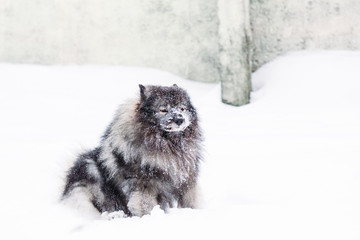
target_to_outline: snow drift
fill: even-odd
[[[0,121],[0,157],[1,161],[0,184],[2,194],[0,200],[1,226],[1,239],[30,238],[92,239],[101,238],[194,239],[198,238],[245,239],[359,239],[360,213],[360,80],[360,52],[296,52],[278,58],[253,74],[253,91],[250,104],[236,108],[220,103],[220,85],[191,82],[161,71],[131,67],[67,66],[38,66],[1,64],[0,101],[1,116]],[[156,207],[151,214],[142,218],[119,218],[109,221],[104,217],[95,220],[69,210],[58,203],[64,172],[78,153],[85,149],[96,146],[102,133],[112,118],[117,106],[125,99],[138,94],[138,83],[170,85],[175,83],[188,90],[194,104],[198,109],[206,139],[205,146],[206,152],[200,178],[203,194],[203,208],[198,210],[182,209],[172,209],[168,215]]]

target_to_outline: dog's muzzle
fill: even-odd
[[[161,124],[160,124],[163,130],[170,132],[173,132],[182,131],[190,125],[189,116],[188,117],[186,113],[181,112],[174,110],[176,111],[172,111],[168,114],[161,120]]]

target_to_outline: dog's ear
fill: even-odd
[[[145,95],[146,90],[145,86],[144,86],[140,84],[139,83],[140,92],[141,100],[144,101],[146,100],[146,93]]]
[[[177,84],[173,84],[173,88],[174,87],[178,88]]]

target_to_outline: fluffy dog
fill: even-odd
[[[72,167],[68,172],[62,198],[64,200],[71,198],[85,199],[79,204],[89,204],[100,212],[112,212],[121,210],[128,216],[142,216],[150,213],[154,206],[159,205],[164,211],[170,207],[193,208],[198,207],[198,190],[197,183],[201,153],[202,136],[198,124],[198,117],[187,93],[176,85],[169,87],[139,85],[140,91],[138,98],[120,106],[113,120],[105,132],[98,147],[79,156]]]

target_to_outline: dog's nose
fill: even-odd
[[[181,116],[177,116],[174,118],[174,122],[179,126],[184,122],[184,118],[180,115]]]

